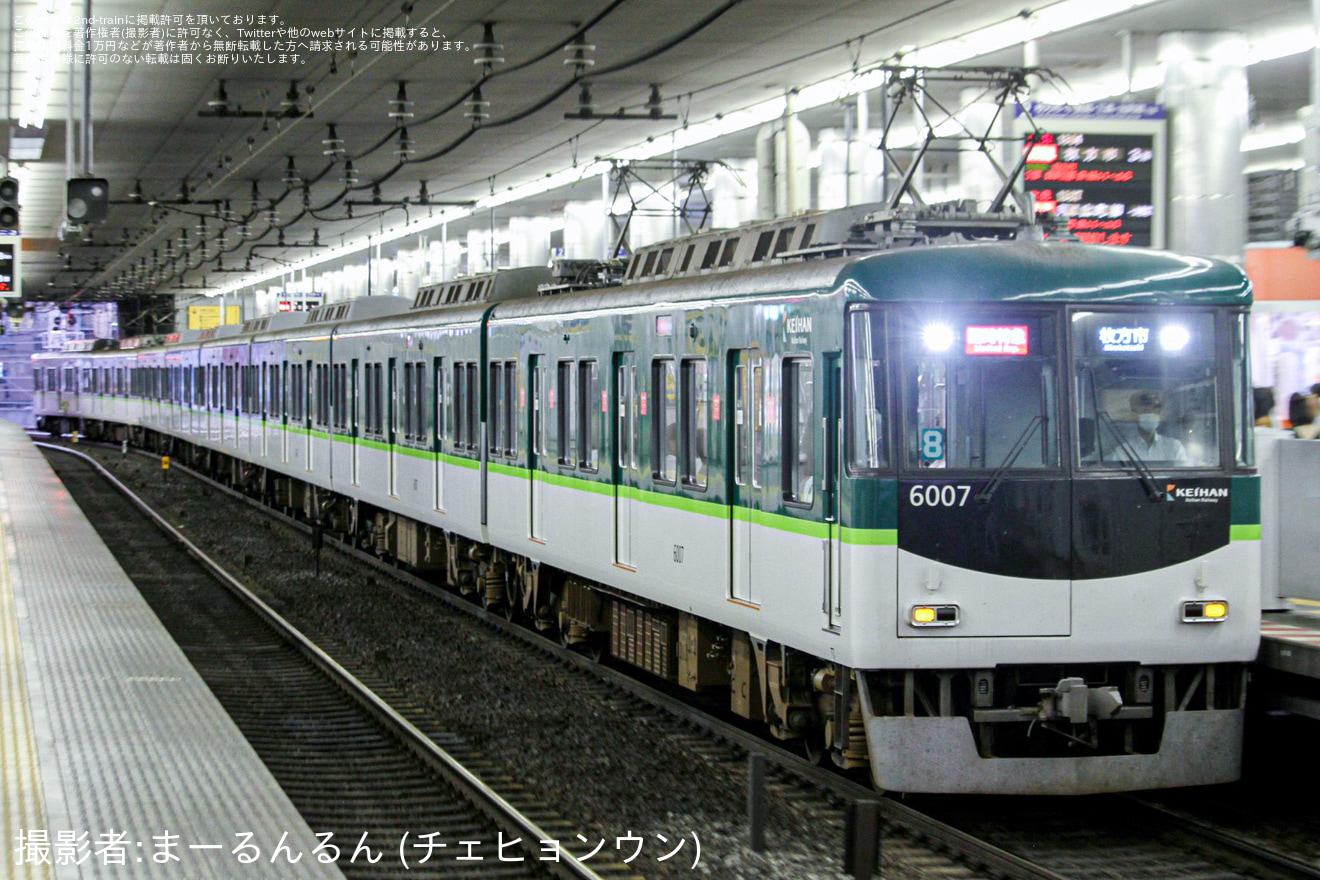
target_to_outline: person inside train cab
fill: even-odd
[[[1299,439],[1316,439],[1320,434],[1320,424],[1316,422],[1317,410],[1317,399],[1315,395],[1305,395],[1301,393],[1293,393],[1289,400],[1289,419],[1295,436]]]
[[[1160,433],[1159,429],[1163,421],[1164,401],[1163,395],[1156,391],[1142,391],[1133,394],[1129,400],[1130,409],[1136,417],[1136,440],[1134,444],[1136,451],[1144,461],[1185,465],[1188,461],[1188,455],[1182,442],[1176,438]]]

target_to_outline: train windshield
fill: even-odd
[[[904,445],[908,469],[1038,469],[1059,467],[1057,400],[1059,364],[1056,339],[1056,317],[1046,313],[996,311],[960,316],[956,321],[935,313],[909,314],[903,323]]]
[[[1156,312],[1077,312],[1072,315],[1073,342],[1076,359],[1079,460],[1083,468],[1126,467],[1137,462],[1156,468],[1211,468],[1220,466],[1218,400],[1214,317],[1212,313],[1163,310]]]

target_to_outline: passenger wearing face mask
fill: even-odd
[[[1175,438],[1160,434],[1158,429],[1162,421],[1163,397],[1157,392],[1145,391],[1133,394],[1130,400],[1130,408],[1137,416],[1137,438],[1133,445],[1140,456],[1147,462],[1169,463],[1177,465],[1186,465],[1188,458],[1184,444]]]

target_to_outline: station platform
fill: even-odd
[[[1265,612],[1262,621],[1262,639],[1258,665],[1268,668],[1309,678],[1320,678],[1320,601],[1305,599],[1289,599],[1288,603],[1292,610],[1280,612]]]
[[[0,420],[0,827],[5,843],[0,876],[19,878],[229,878],[237,876],[343,878],[335,865],[320,864],[313,855],[319,841],[139,593],[20,426]],[[296,864],[269,862],[282,835],[286,846],[302,859]],[[253,847],[259,848],[259,860],[244,864]]]

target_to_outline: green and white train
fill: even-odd
[[[380,296],[130,347],[37,356],[36,406],[46,428],[136,442],[164,452],[449,583],[564,639],[687,688],[846,768],[868,766],[876,787],[911,792],[1081,793],[1224,782],[1239,776],[1246,674],[1259,643],[1259,487],[1252,461],[1246,277],[1229,264],[1165,253],[1042,242],[1034,226],[936,209],[904,214],[853,207],[705,234],[638,250],[619,282],[555,286],[547,269],[511,270],[422,289],[413,303]]]

